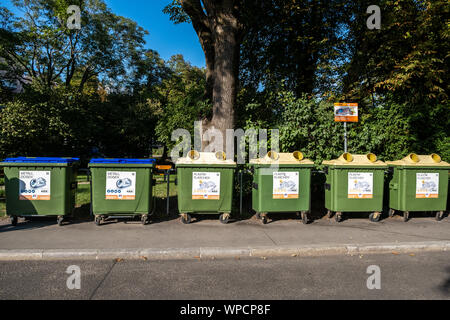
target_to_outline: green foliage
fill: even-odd
[[[326,1],[319,1],[299,0],[295,1],[277,0],[271,1],[258,0],[243,2],[242,20],[246,27],[246,32],[241,50],[241,81],[244,87],[248,87],[257,90],[263,87],[265,91],[272,91],[282,89],[278,87],[283,80],[284,87],[294,92],[299,96],[304,93],[309,93],[330,90],[336,73],[334,65],[341,58],[339,50],[342,43],[342,37],[340,33],[345,16],[343,10],[347,1],[338,0]]]
[[[355,12],[361,12],[371,4],[370,0],[349,3],[347,16],[351,17],[348,27],[349,31],[346,37],[348,62],[346,66],[346,71],[343,90],[347,97],[361,100],[371,96],[375,93],[379,95],[391,95],[392,99],[400,103],[407,102],[414,105],[427,104],[432,105],[448,103],[449,66],[450,36],[450,27],[448,23],[450,8],[447,0],[422,0],[418,1],[410,0],[384,0],[379,3],[382,10],[382,29],[373,31],[366,28],[365,23],[366,16],[355,15]]]
[[[25,94],[20,95],[14,100],[6,104],[6,108],[0,113],[0,144],[2,152],[1,157],[23,155],[33,156],[43,155],[47,156],[56,155],[74,155],[87,146],[90,133],[89,129],[95,126],[88,124],[90,113],[88,109],[94,102],[88,97],[84,96],[77,92],[68,91],[64,89],[52,91],[43,91],[32,85]]]
[[[343,152],[343,127],[333,122],[333,102],[357,102],[360,106],[360,123],[349,124],[349,147],[351,152],[358,153],[374,152],[383,160],[399,159],[411,152],[426,154],[438,152],[447,160],[449,153],[448,129],[450,125],[448,94],[449,41],[450,29],[446,19],[450,9],[448,1],[408,0],[393,1],[387,0],[378,3],[382,10],[382,30],[369,30],[366,25],[367,15],[366,10],[373,2],[366,0],[350,2],[330,1],[325,4],[317,2],[306,5],[299,1],[287,1],[253,2],[246,5],[253,7],[248,16],[249,31],[243,43],[241,76],[243,87],[238,98],[237,119],[240,126],[256,128],[279,128],[281,132],[281,150],[286,151],[301,150],[317,162],[337,156]],[[312,22],[311,10],[322,16],[323,26]],[[326,6],[338,10],[326,13]],[[313,96],[302,93],[318,93]],[[282,14],[289,9],[290,15]]]
[[[275,112],[270,117],[273,122],[255,120],[250,116],[250,121],[247,122],[247,128],[278,128],[280,132],[280,148],[282,152],[302,151],[307,157],[313,159],[318,166],[325,160],[335,158],[344,153],[344,131],[343,124],[334,122],[333,103],[304,95],[298,99],[293,92],[285,90],[279,92],[271,99],[269,104]],[[407,112],[407,108],[392,101],[387,100],[377,107],[360,105],[361,117],[360,122],[348,124],[349,152],[360,154],[372,152],[378,155],[381,160],[394,160],[399,159],[412,152],[418,152],[422,154],[429,154],[439,151],[444,157],[448,157],[448,145],[449,141],[444,128],[434,128],[435,134],[431,136],[425,141],[418,139],[421,133],[415,117]],[[266,108],[260,104],[248,104],[246,110],[262,110]],[[433,122],[437,118],[428,118],[429,127],[433,128]],[[259,112],[249,112],[254,115]],[[442,114],[437,112],[435,116]]]
[[[133,70],[136,61],[143,52],[144,36],[148,33],[132,20],[113,14],[103,0],[76,1],[62,0],[14,0],[13,4],[27,13],[24,17],[5,19],[0,34],[0,55],[5,61],[8,68],[8,72],[17,78],[37,81],[49,88],[64,84],[67,87],[75,86],[81,93],[87,81],[94,78],[109,78],[111,88],[113,83],[120,83],[120,88],[125,85],[129,71]],[[81,30],[70,30],[65,24],[70,15],[65,12],[70,5],[78,5],[81,9]],[[0,12],[1,17],[8,15],[3,8]]]
[[[449,78],[450,27],[448,20],[450,7],[447,0],[382,0],[377,3],[382,8],[382,30],[368,30],[366,8],[374,3],[370,0],[352,1],[289,1],[285,0],[267,1],[244,1],[240,17],[245,29],[241,51],[240,89],[236,111],[236,128],[280,129],[281,149],[286,152],[300,150],[319,164],[324,160],[339,156],[343,151],[343,126],[333,121],[333,101],[359,102],[360,108],[360,123],[349,124],[349,150],[354,153],[374,152],[383,160],[399,159],[411,152],[427,154],[437,151],[445,161],[450,161],[450,139],[447,131],[450,126]],[[149,156],[151,145],[158,141],[164,144],[166,153],[174,144],[170,137],[175,129],[182,128],[193,132],[194,122],[210,118],[212,110],[210,101],[205,100],[205,70],[192,66],[179,55],[165,62],[156,51],[143,49],[145,31],[132,20],[115,15],[102,0],[14,0],[15,4],[28,12],[28,18],[17,18],[5,8],[0,7],[0,64],[2,78],[0,82],[0,103],[6,107],[0,110],[0,158],[11,156],[74,156],[144,157]],[[65,10],[72,3],[82,7],[82,30],[68,30],[63,22],[69,17]],[[172,0],[164,10],[175,23],[191,22],[182,8],[180,0]],[[25,91],[14,95],[7,87],[7,82],[19,78],[25,83]]]
[[[42,152],[43,147],[41,141],[45,141],[47,137],[46,130],[48,126],[48,121],[41,111],[38,105],[30,106],[20,101],[8,104],[6,108],[0,113],[0,118],[1,124],[0,128],[1,132],[0,141],[1,148],[0,149],[0,157],[4,158],[7,156],[15,156],[21,154],[30,154]]]
[[[342,126],[334,124],[333,111],[333,105],[323,101],[320,102],[314,99],[309,99],[305,96],[296,99],[292,92],[281,92],[277,100],[280,104],[284,106],[280,118],[279,126],[280,130],[280,146],[282,151],[286,152],[301,151],[308,157],[315,160],[316,164],[320,164],[324,160],[342,153],[343,145],[343,133]]]
[[[170,16],[171,21],[172,21],[177,24],[179,23],[183,23],[190,22],[190,20],[189,16],[185,13],[181,5],[181,1],[179,0],[172,0],[172,2],[166,6],[163,10],[164,13]]]
[[[158,88],[160,95],[164,97],[164,104],[161,108],[161,113],[159,122],[156,128],[156,133],[158,140],[162,143],[170,150],[176,143],[171,140],[173,130],[184,129],[190,131],[192,136],[194,131],[194,122],[204,119],[211,111],[211,107],[208,101],[204,101],[204,95],[206,82],[204,70],[192,66],[184,61],[181,56],[174,56],[168,63],[171,70],[171,77],[164,80]]]

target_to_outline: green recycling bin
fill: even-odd
[[[440,156],[436,154],[428,155],[423,155],[411,154],[400,161],[386,162],[393,171],[389,186],[390,199],[389,200],[390,209],[389,214],[392,217],[398,211],[403,213],[404,222],[408,221],[410,212],[436,212],[436,220],[440,221],[444,218],[448,197],[448,176],[450,167],[449,163],[442,161]]]
[[[345,153],[340,158],[330,161],[324,161],[326,178],[325,191],[325,205],[330,219],[335,212],[335,218],[337,222],[341,222],[343,218],[343,213],[360,212],[371,212],[369,219],[373,222],[378,222],[381,217],[383,208],[384,182],[385,171],[388,167],[383,161],[377,161],[377,156],[373,154],[363,155],[353,155],[349,153]]]
[[[75,207],[75,200],[77,184],[77,173],[76,169],[79,159],[77,158],[34,158],[21,157],[17,158],[8,158],[4,162],[0,163],[0,167],[4,167],[6,196],[6,210],[11,219],[12,226],[16,226],[19,218],[23,217],[28,218],[39,216],[56,216],[58,224],[61,226],[65,217],[72,215]]]
[[[140,215],[142,224],[145,225],[149,223],[149,216],[152,214],[154,206],[153,199],[153,185],[152,172],[155,161],[154,159],[92,159],[89,164],[92,178],[91,195],[91,199],[92,213],[95,217],[95,221],[96,225],[100,225],[109,219],[128,218],[134,218]]]
[[[212,153],[200,153],[196,151],[190,151],[186,158],[181,158],[176,162],[177,174],[178,196],[178,207],[181,217],[181,221],[185,224],[191,223],[191,215],[196,214],[220,214],[220,222],[224,224],[228,223],[231,216],[234,184],[234,172],[237,164],[234,161],[226,159],[226,155],[222,152]]]
[[[257,217],[262,220],[263,224],[267,224],[267,215],[270,213],[288,213],[295,212],[301,217],[304,224],[308,224],[308,214],[311,208],[311,173],[315,163],[305,158],[301,152],[287,153],[279,153],[272,151],[263,158],[251,160],[250,164],[254,172],[253,181],[252,199],[253,209],[257,213]]]

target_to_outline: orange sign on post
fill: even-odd
[[[170,170],[172,169],[172,165],[156,165],[156,169],[158,170],[165,171]]]
[[[335,122],[359,122],[358,104],[356,103],[335,103]]]

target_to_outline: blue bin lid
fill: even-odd
[[[92,164],[154,164],[156,161],[156,159],[127,159],[116,158],[112,159],[93,159],[89,162]]]
[[[6,163],[51,163],[64,164],[76,162],[80,160],[79,158],[68,158],[46,157],[19,157],[17,158],[8,158],[3,162]]]

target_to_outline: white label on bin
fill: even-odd
[[[273,172],[273,199],[299,199],[299,172]]]
[[[192,200],[220,200],[220,191],[221,173],[217,172],[193,172],[192,188]]]
[[[439,198],[439,173],[417,173],[416,178],[416,198],[432,198],[436,199]]]
[[[348,175],[348,199],[373,199],[373,173],[358,173],[350,172]]]
[[[106,200],[135,200],[136,196],[135,190],[136,188],[136,172],[129,172],[108,171],[106,174]]]
[[[50,184],[51,180],[51,171],[19,171],[19,181],[20,185],[19,198],[21,200],[38,200],[47,201],[51,199],[51,188]]]

